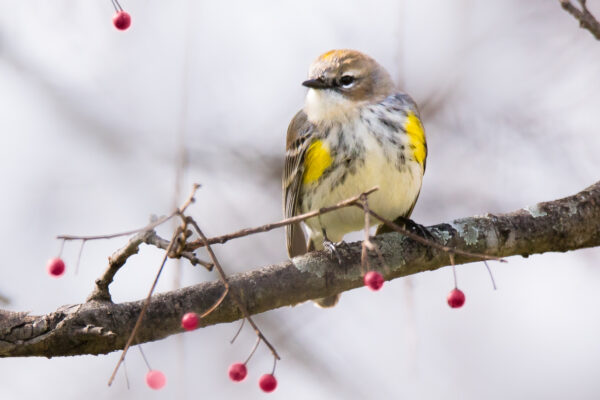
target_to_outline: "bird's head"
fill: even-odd
[[[308,79],[301,84],[309,88],[307,95],[304,109],[310,121],[314,123],[332,121],[342,121],[356,115],[362,105],[377,103],[393,93],[395,89],[392,79],[386,70],[370,57],[360,52],[353,50],[333,50],[319,56],[310,66]]]

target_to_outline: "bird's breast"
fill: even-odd
[[[309,148],[305,161],[305,174],[302,187],[302,211],[306,212],[323,207],[332,205],[378,186],[378,190],[369,196],[368,203],[373,210],[388,219],[394,219],[409,212],[419,194],[423,175],[423,166],[411,143],[411,139],[404,128],[406,118],[388,121],[374,114],[358,117],[350,123],[340,123],[321,128],[319,144]],[[323,226],[331,240],[340,240],[346,233],[361,229],[364,225],[364,213],[354,206],[326,214],[307,221],[307,225],[311,231],[319,232]],[[319,171],[319,179],[313,179],[312,171]],[[321,167],[328,163],[327,169]],[[327,153],[326,157],[320,153]]]

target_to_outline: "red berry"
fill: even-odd
[[[457,288],[455,288],[448,294],[447,299],[448,305],[452,308],[459,308],[463,306],[465,302],[465,296],[463,292]]]
[[[166,378],[164,374],[160,371],[156,370],[150,370],[146,375],[146,382],[149,387],[155,390],[159,390],[163,388],[165,386],[166,382]]]
[[[235,363],[230,366],[228,371],[230,379],[235,382],[240,382],[244,380],[246,378],[247,374],[247,369],[245,364],[241,363]]]
[[[130,27],[131,23],[131,15],[124,11],[118,11],[113,18],[113,23],[115,27],[119,30],[126,30]]]
[[[365,274],[364,279],[364,284],[372,290],[377,291],[381,289],[384,283],[384,281],[383,276],[378,272],[374,271],[370,271]]]
[[[259,381],[259,385],[261,389],[265,392],[269,393],[275,390],[277,386],[277,381],[273,374],[265,374],[260,377]]]
[[[65,269],[65,265],[62,259],[58,258],[52,258],[47,262],[47,266],[46,267],[49,274],[54,277],[59,277],[64,273]]]
[[[184,314],[181,320],[181,325],[184,330],[189,331],[196,329],[198,326],[199,320],[197,314],[193,312],[189,312],[189,313]]]

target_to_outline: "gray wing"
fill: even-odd
[[[286,152],[284,170],[282,181],[283,201],[284,218],[289,218],[299,214],[299,206],[298,202],[301,188],[302,177],[304,172],[303,160],[312,136],[313,126],[307,119],[306,114],[301,110],[294,117],[290,123],[287,133],[286,146]],[[301,227],[300,223],[285,226],[286,236],[286,240],[288,255],[292,257],[306,253],[307,247],[305,237]]]

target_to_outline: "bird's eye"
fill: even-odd
[[[342,86],[346,88],[347,88],[353,85],[355,81],[355,79],[353,76],[349,75],[345,75],[341,77],[339,81]]]

